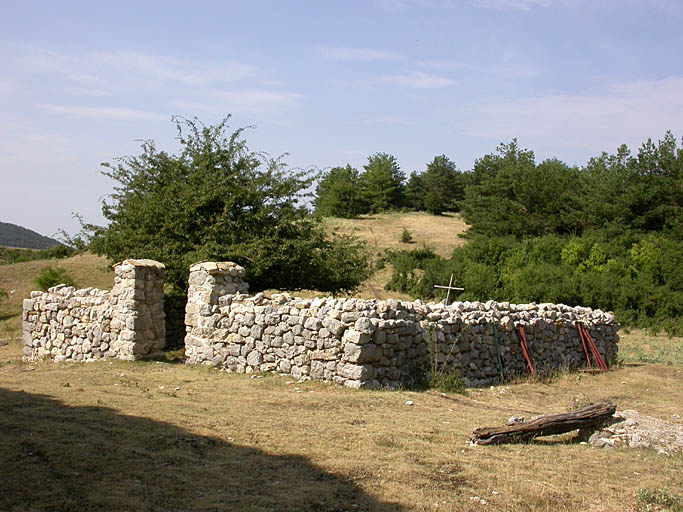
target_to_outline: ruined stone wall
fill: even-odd
[[[586,366],[586,358],[576,325],[580,323],[587,328],[608,365],[616,360],[619,327],[612,314],[586,308],[549,304],[526,304],[463,302],[447,306],[435,303],[325,298],[302,299],[279,293],[268,299],[263,294],[245,295],[244,269],[232,263],[200,263],[190,268],[190,287],[186,317],[186,354],[188,363],[207,364],[238,372],[276,371],[297,377],[329,380],[352,387],[394,388],[413,385],[430,377],[431,373],[455,371],[467,386],[480,386],[529,372],[520,345],[520,326],[525,330],[532,362],[538,373]]]
[[[48,357],[55,361],[90,361],[106,357],[130,360],[161,355],[165,346],[165,319],[163,307],[164,265],[152,260],[138,260],[128,259],[114,266],[115,284],[111,291],[90,288],[78,290],[62,285],[51,288],[46,292],[35,291],[23,302],[23,357],[27,360],[35,360]]]

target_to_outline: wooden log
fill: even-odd
[[[480,427],[473,430],[470,439],[474,444],[488,445],[494,444],[528,442],[535,438],[540,436],[555,435],[570,432],[577,429],[596,429],[612,417],[616,410],[616,405],[609,402],[601,402],[572,412],[540,416],[530,421],[499,427]]]

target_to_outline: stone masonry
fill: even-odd
[[[433,303],[329,297],[304,299],[282,294],[249,296],[243,267],[229,262],[202,262],[190,267],[186,323],[185,354],[189,364],[206,364],[241,373],[274,371],[298,378],[334,381],[345,386],[396,389],[426,381],[435,373],[456,373],[466,386],[483,386],[529,372],[520,344],[521,328],[526,332],[530,358],[537,373],[586,367],[586,355],[576,326],[585,326],[608,365],[616,360],[619,327],[612,314],[586,308],[552,304],[517,304],[488,302]],[[57,286],[46,292],[34,292],[23,302],[24,359],[34,360],[48,357],[55,361],[91,361],[106,357],[131,360],[161,355],[165,345],[163,294],[164,265],[154,261],[130,259],[115,265],[115,285],[111,291]]]
[[[413,385],[437,372],[455,371],[467,386],[482,386],[529,372],[520,345],[520,328],[524,328],[533,365],[539,373],[586,366],[586,357],[576,326],[581,323],[590,333],[604,359],[610,364],[616,360],[619,325],[615,321],[613,314],[587,308],[550,304],[525,304],[462,302],[447,306],[435,303],[330,298],[300,299],[284,294],[247,296],[244,269],[231,262],[197,264],[191,267],[186,315],[186,358],[190,364],[207,364],[242,373],[275,371],[299,378],[330,380],[350,387],[395,388]]]
[[[91,361],[105,357],[132,360],[161,355],[165,346],[165,319],[163,306],[164,298],[163,289],[165,266],[157,261],[128,259],[114,266],[115,284],[111,291],[88,288],[79,290],[61,285],[51,288],[46,292],[35,291],[23,302],[23,357],[27,360],[35,360],[49,357],[56,362],[65,361]]]

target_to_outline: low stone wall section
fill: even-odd
[[[165,346],[165,319],[163,306],[164,296],[163,287],[165,270],[163,264],[152,260],[140,260],[128,259],[114,266],[115,284],[111,291],[88,288],[79,290],[61,285],[51,288],[47,292],[33,291],[30,299],[25,299],[23,305],[23,356],[26,361],[50,358],[56,362],[65,361],[92,361],[103,358],[115,358],[129,360],[160,356]]]
[[[186,320],[186,358],[190,364],[208,364],[238,372],[278,371],[299,378],[330,380],[350,387],[395,388],[414,385],[430,378],[433,373],[455,371],[467,386],[483,386],[529,372],[520,344],[520,327],[525,329],[531,361],[538,373],[577,368],[586,366],[586,357],[576,324],[582,324],[591,335],[604,359],[610,364],[616,360],[619,327],[612,314],[587,308],[550,304],[527,304],[460,302],[447,306],[437,303],[329,298],[301,299],[284,294],[247,296],[244,269],[232,263],[201,263],[191,267]]]

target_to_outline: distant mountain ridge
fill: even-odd
[[[36,249],[45,249],[57,245],[62,245],[59,241],[42,235],[32,230],[10,223],[0,222],[0,246],[6,246],[19,248]]]

